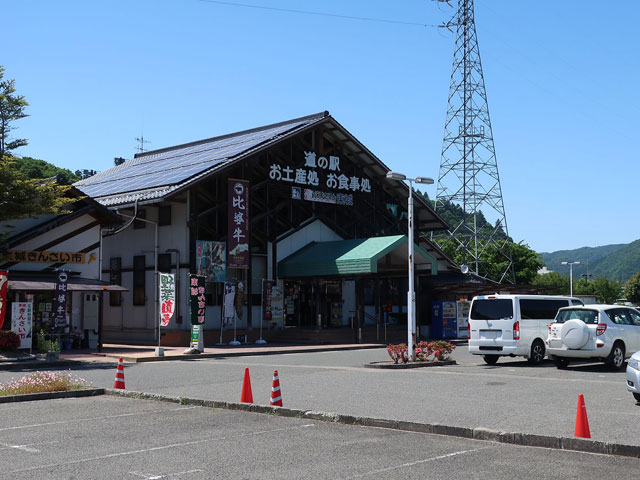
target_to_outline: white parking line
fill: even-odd
[[[198,469],[191,470],[169,474],[152,474],[137,472],[128,472],[131,474],[142,478],[146,480],[159,480],[165,478],[177,477],[180,476],[193,473],[201,472],[204,470]]]
[[[416,461],[393,466],[381,469],[371,471],[361,474],[355,475],[349,478],[359,478],[368,476],[400,469],[430,462],[443,459],[449,458],[474,452],[486,449],[491,447],[484,447],[482,448],[474,449],[470,450],[460,451],[438,456]]]
[[[181,447],[200,444],[210,442],[220,442],[235,438],[249,436],[253,436],[278,432],[291,431],[303,428],[313,427],[315,424],[306,424],[300,426],[258,431],[244,433],[239,435],[223,437],[217,437],[191,441],[148,448],[115,453],[99,456],[83,458],[69,461],[45,465],[35,466],[21,469],[13,470],[9,473],[18,473],[43,469],[55,468],[61,466],[79,464],[97,460],[101,460],[132,455]]]
[[[102,419],[110,419],[143,415],[160,413],[164,412],[202,408],[198,406],[186,406],[188,407],[183,407],[161,410],[154,410],[145,412],[121,414],[115,415],[91,417],[87,418],[67,420],[65,421],[50,422],[38,424],[23,425],[19,426],[0,428],[0,431],[4,431],[34,428],[38,428],[46,426],[74,423],[83,422],[91,422]]]

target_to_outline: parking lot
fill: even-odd
[[[446,479],[468,478],[525,479],[556,478],[600,479],[613,474],[619,479],[636,478],[639,459],[635,459],[501,444],[445,436],[414,433],[378,428],[371,428],[201,407],[185,406],[163,402],[105,396],[100,397],[36,401],[3,405],[0,420],[0,467],[2,478],[21,480],[86,478],[97,479],[144,479],[148,480],[178,478],[201,479],[223,478],[268,479],[366,478],[379,479],[398,477]]]
[[[534,368],[522,359],[502,359],[494,366],[485,365],[480,357],[469,355],[465,346],[461,346],[453,353],[458,365],[404,370],[382,370],[365,368],[365,364],[388,359],[385,349],[305,353],[130,364],[125,366],[126,390],[178,397],[233,402],[239,402],[245,366],[250,372],[254,403],[268,405],[274,370],[278,369],[284,407],[426,423],[565,437],[573,437],[578,395],[584,395],[592,439],[640,446],[640,438],[635,427],[640,419],[640,408],[625,388],[624,373],[608,371],[602,364],[573,364],[566,370],[557,370],[549,360]],[[73,371],[96,386],[112,388],[115,372],[114,364],[74,366]],[[0,372],[0,382],[18,376],[18,372]]]

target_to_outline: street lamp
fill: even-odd
[[[409,178],[405,175],[400,173],[389,171],[385,178],[401,181],[409,181],[408,211],[408,264],[409,268],[408,277],[407,317],[408,339],[408,353],[410,353],[412,361],[416,360],[414,347],[416,332],[415,301],[414,280],[414,237],[413,214],[413,201],[412,188],[413,182],[424,184],[434,184],[433,178],[423,177]]]
[[[564,261],[560,263],[563,265],[569,265],[570,269],[570,296],[573,296],[572,281],[572,273],[573,265],[577,265],[581,263],[580,261],[574,262],[570,262]]]

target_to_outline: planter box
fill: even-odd
[[[368,368],[389,369],[405,369],[427,367],[444,366],[449,365],[453,365],[457,364],[455,360],[445,360],[441,361],[433,361],[417,362],[399,363],[397,364],[392,361],[374,362],[364,365],[364,366]]]
[[[48,362],[55,361],[59,360],[59,351],[49,351],[46,354],[46,358],[44,359]]]
[[[24,394],[0,396],[0,403],[6,403],[26,401],[45,400],[50,399],[83,397],[99,395],[103,395],[105,392],[104,388],[84,388],[80,389],[52,392],[47,392]]]

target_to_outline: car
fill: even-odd
[[[626,373],[626,380],[627,390],[631,392],[637,402],[640,402],[640,350],[632,355],[628,362]]]
[[[624,367],[625,359],[631,356],[631,353],[640,350],[640,311],[630,307],[615,305],[588,305],[579,307],[575,306],[559,309],[554,322],[549,325],[546,343],[548,355],[558,368],[564,368],[574,359],[600,360],[615,370],[620,370]]]
[[[534,366],[542,363],[546,355],[544,340],[547,336],[548,326],[554,319],[560,308],[575,305],[584,305],[580,299],[571,297],[559,296],[512,294],[479,295],[472,299],[469,315],[469,334],[468,351],[474,355],[482,355],[486,364],[494,365],[501,356],[515,357],[520,356],[527,358],[528,362]]]

